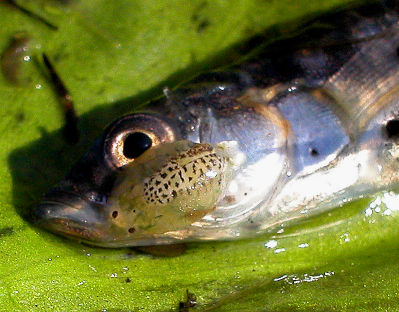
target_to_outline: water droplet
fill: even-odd
[[[341,235],[340,238],[342,241],[346,243],[350,241],[349,234],[347,233],[345,233]]]
[[[383,215],[388,216],[389,216],[393,213],[392,212],[390,209],[386,209],[383,213]]]
[[[265,247],[270,248],[275,248],[277,245],[278,244],[276,240],[271,240],[267,242],[264,244]]]
[[[96,272],[98,271],[94,268],[96,267],[94,267],[89,264],[90,265],[88,265],[90,269],[91,269],[95,272]]]
[[[275,280],[276,282],[284,279],[288,277],[286,274],[280,277],[274,278],[274,282]]]

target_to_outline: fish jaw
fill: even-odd
[[[98,212],[99,210],[98,204],[92,203],[86,199],[69,192],[53,191],[46,195],[42,202],[36,208],[33,212],[33,218],[36,225],[56,234],[78,240],[93,242],[107,241],[106,232],[104,228],[104,220]]]

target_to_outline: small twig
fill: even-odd
[[[27,16],[36,20],[42,23],[48,27],[53,30],[58,30],[58,27],[54,25],[42,17],[18,4],[15,0],[2,0],[15,9],[19,11]]]
[[[56,92],[59,97],[62,107],[64,111],[65,123],[63,130],[63,134],[66,141],[70,144],[76,144],[79,140],[79,131],[77,125],[78,121],[78,117],[75,111],[74,105],[71,97],[67,89],[57,73],[54,68],[47,56],[43,52],[43,60],[45,65],[49,71],[51,80],[54,86]]]

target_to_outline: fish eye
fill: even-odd
[[[113,166],[119,168],[133,161],[141,155],[147,150],[160,144],[175,141],[175,132],[168,122],[154,114],[146,113],[138,113],[125,116],[117,120],[106,129],[103,137],[104,155],[105,160]]]
[[[134,132],[129,134],[128,134],[124,141],[123,149],[123,153],[126,158],[132,159],[136,158],[142,154],[148,149],[152,146],[152,141],[150,137],[146,134],[142,132]]]

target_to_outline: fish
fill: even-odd
[[[72,168],[63,180],[47,193],[33,211],[33,219],[37,225],[54,233],[92,245],[106,247],[146,246],[202,241],[231,240],[257,236],[282,223],[287,223],[337,207],[343,203],[384,190],[397,188],[399,183],[399,7],[395,1],[381,1],[332,13],[307,22],[302,32],[290,38],[284,38],[267,45],[242,61],[214,71],[203,73],[171,90],[165,88],[164,96],[152,101],[142,109],[121,117],[109,125],[88,151]]]

